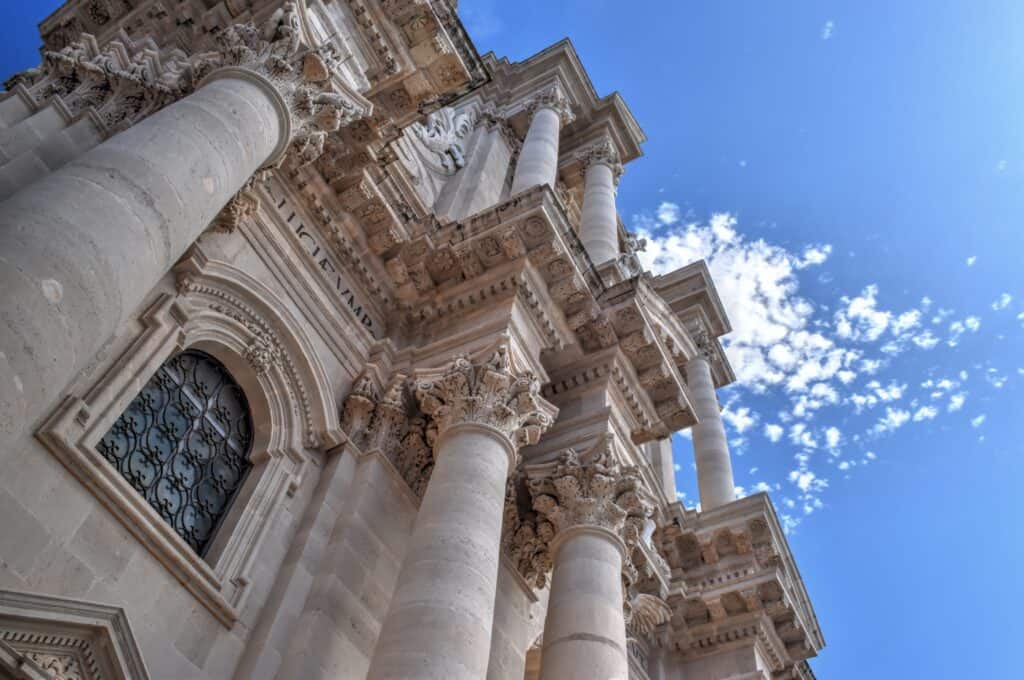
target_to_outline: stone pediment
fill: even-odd
[[[29,680],[148,680],[149,676],[122,609],[109,606],[56,597],[0,590],[0,676]]]
[[[700,514],[674,505],[672,522],[660,528],[654,538],[672,573],[668,600],[673,612],[671,621],[661,635],[660,642],[689,657],[698,657],[744,638],[756,638],[776,671],[781,671],[814,655],[825,645],[818,623],[786,540],[767,495],[760,493]]]

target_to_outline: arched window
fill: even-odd
[[[98,450],[198,554],[203,555],[250,469],[249,454],[252,441],[251,414],[243,392],[221,363],[203,352],[188,349],[172,357],[159,368],[98,444]]]

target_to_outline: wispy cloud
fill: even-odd
[[[830,19],[825,22],[822,28],[821,33],[821,39],[826,41],[831,39],[833,35],[835,27],[835,22]]]

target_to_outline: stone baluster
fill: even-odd
[[[546,184],[555,189],[559,154],[559,135],[561,126],[569,123],[574,119],[569,103],[557,88],[552,88],[533,99],[526,107],[531,116],[531,122],[518,159],[510,193],[514,195],[538,185]]]
[[[616,192],[619,178],[622,172],[622,166],[611,140],[606,139],[584,151],[582,158],[585,185],[579,236],[592,262],[597,265],[616,259],[620,254],[618,236],[618,218],[616,204]]]
[[[554,526],[556,533],[550,548],[554,565],[541,654],[541,680],[624,680],[629,677],[626,642],[626,622],[624,612],[623,570],[629,558],[625,536],[630,533],[635,541],[639,532],[637,528],[651,512],[642,498],[637,470],[615,464],[605,441],[583,457],[570,450],[558,462],[527,467],[534,509]]]
[[[290,147],[303,161],[313,160],[322,148],[327,133],[355,119],[358,107],[338,92],[331,92],[329,67],[317,52],[301,46],[294,3],[289,3],[261,28],[248,25],[228,27],[218,37],[218,50],[199,54],[179,74],[182,80],[161,90],[178,92],[181,97],[0,203],[0,318],[0,452],[34,425],[80,370],[94,360],[101,347],[136,310],[151,289],[258,170],[279,162]]]
[[[686,362],[687,381],[694,410],[698,422],[691,428],[700,499],[702,511],[710,510],[735,500],[735,488],[730,456],[725,430],[711,372],[711,363],[714,357],[714,349],[705,331],[697,336],[697,344],[702,353]]]
[[[539,396],[539,383],[530,373],[518,374],[511,369],[507,348],[501,347],[482,360],[461,356],[443,368],[418,371],[415,380],[415,393],[423,412],[431,417],[438,431],[434,442],[435,464],[415,522],[406,556],[371,661],[368,679],[477,680],[486,676],[497,587],[501,535],[507,476],[514,469],[519,446],[535,443],[550,424],[558,410]]]

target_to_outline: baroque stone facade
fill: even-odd
[[[731,327],[703,261],[659,277],[642,270],[636,254],[644,244],[621,227],[615,197],[625,167],[640,155],[645,136],[621,96],[597,94],[570,42],[558,42],[520,63],[477,52],[451,0],[70,0],[41,24],[41,64],[9,78],[0,97],[0,368],[0,673],[0,677],[73,680],[128,678],[218,679],[717,680],[814,677],[807,662],[825,643],[768,496],[735,499],[730,456],[715,391],[734,379],[719,340]],[[670,436],[692,427],[701,511],[677,503]]]

